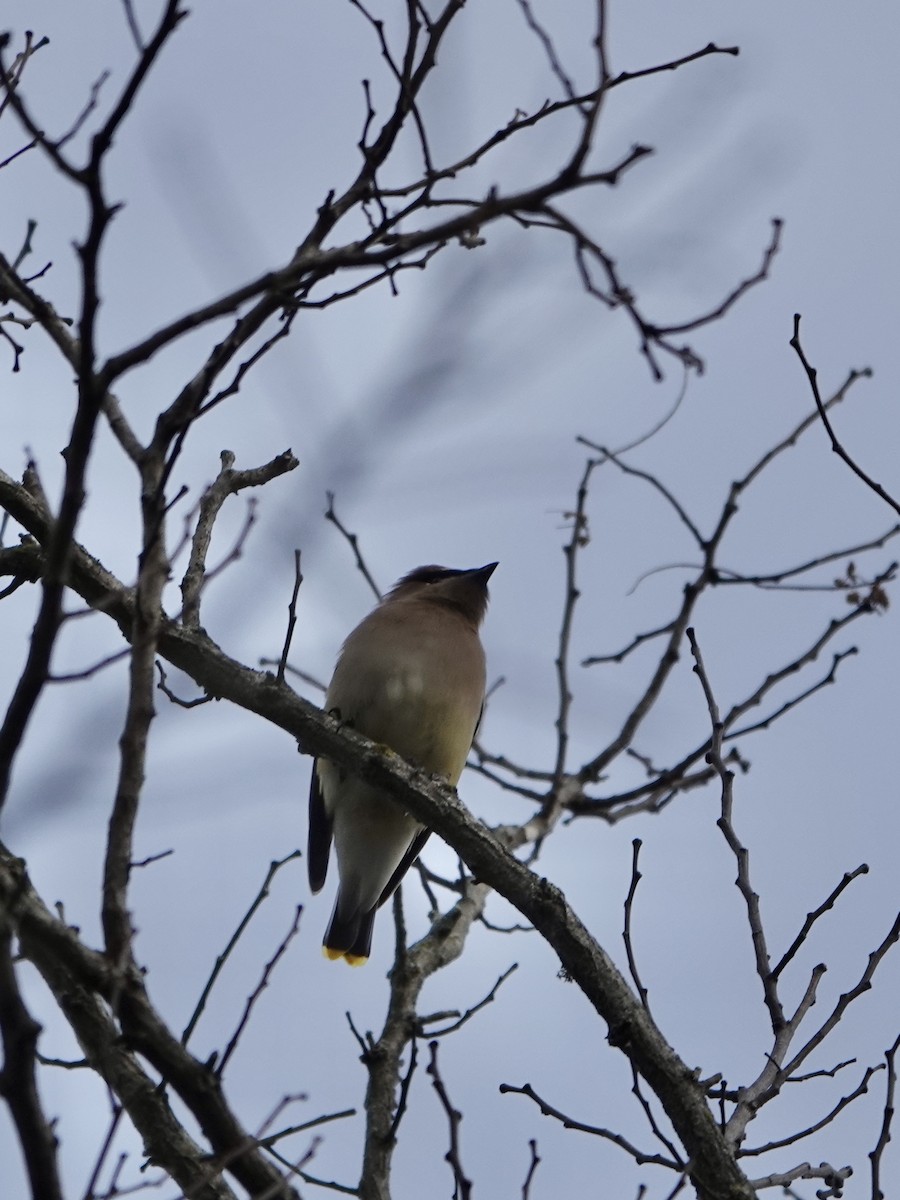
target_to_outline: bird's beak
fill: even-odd
[[[468,570],[466,573],[474,577],[479,578],[482,582],[486,584],[488,580],[498,565],[498,562],[493,562],[481,567]]]

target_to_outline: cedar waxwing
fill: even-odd
[[[457,785],[479,722],[485,695],[485,657],[478,633],[488,602],[487,582],[498,563],[475,569],[454,570],[432,565],[420,567],[406,575],[344,641],[324,705],[343,722],[427,772]],[[309,809],[308,870],[311,890],[318,893],[325,881],[332,837],[336,848],[339,884],[334,910],[322,946],[327,957],[361,966],[369,956],[376,909],[390,897],[420,852],[430,832],[386,795],[323,758],[313,764]]]

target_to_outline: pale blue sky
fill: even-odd
[[[654,385],[627,320],[584,295],[568,249],[553,234],[494,226],[478,251],[452,247],[426,271],[302,320],[235,397],[192,434],[177,477],[199,493],[227,445],[250,467],[292,446],[301,469],[261,492],[258,524],[243,557],[209,593],[203,618],[213,638],[248,663],[279,652],[297,545],[306,573],[294,660],[325,678],[341,640],[371,602],[345,547],[320,517],[330,488],[383,586],[421,561],[468,567],[499,558],[485,634],[491,676],[505,675],[483,732],[490,749],[546,767],[553,749],[553,659],[563,585],[561,542],[584,457],[575,435],[618,447],[654,425],[682,386],[677,363]],[[896,379],[900,377],[897,118],[900,9],[870,1],[850,8],[809,0],[610,2],[612,68],[632,70],[715,43],[742,48],[613,92],[597,141],[597,162],[614,163],[637,141],[656,150],[612,191],[579,195],[567,207],[593,228],[652,318],[677,322],[709,307],[758,266],[773,216],[786,221],[770,282],[748,294],[726,320],[689,337],[706,363],[673,422],[633,460],[662,476],[707,531],[731,481],[802,418],[812,401],[789,342],[794,311],[827,393],[855,366],[875,368],[834,418],[848,446],[873,476],[898,493]],[[198,0],[159,64],[110,161],[110,197],[125,201],[107,246],[100,346],[107,353],[290,255],[328,190],[350,181],[364,109],[360,78],[390,94],[371,34],[348,4]],[[809,952],[829,962],[820,1011],[851,983],[897,911],[897,643],[894,611],[856,624],[833,648],[860,647],[839,680],[763,738],[741,744],[754,769],[737,783],[737,823],[748,844],[776,954],[846,869],[871,864]],[[671,1185],[612,1149],[552,1125],[522,1098],[498,1095],[499,1082],[530,1083],[566,1112],[648,1141],[624,1065],[579,992],[556,979],[556,961],[535,935],[506,939],[477,932],[467,956],[425,993],[431,1008],[468,1008],[514,959],[522,965],[497,1002],[443,1046],[445,1077],[463,1121],[463,1158],[479,1196],[520,1196],[532,1135],[543,1156],[532,1197],[633,1195],[641,1179],[659,1196]],[[189,713],[161,704],[137,851],[177,850],[135,882],[135,912],[152,994],[175,1027],[186,1018],[206,972],[273,858],[304,842],[308,763],[283,735],[220,703]],[[585,822],[557,832],[541,860],[618,962],[633,836],[645,839],[636,935],[660,1028],[688,1062],[739,1083],[760,1068],[767,1043],[747,932],[711,789],[684,797],[663,814],[610,827]],[[365,1078],[343,1012],[362,1029],[381,1027],[392,934],[387,914],[377,925],[375,959],[363,973],[334,968],[318,956],[331,898],[309,901],[302,864],[287,870],[198,1033],[197,1051],[218,1046],[299,901],[307,904],[300,937],[272,984],[230,1079],[243,1118],[254,1127],[285,1093],[308,1093],[296,1119],[361,1103]],[[121,667],[80,688],[49,691],[18,765],[3,836],[31,864],[36,885],[93,939],[97,934],[97,882],[125,689]],[[657,498],[606,469],[595,476],[574,658],[611,651],[669,616],[686,576],[673,570],[631,585],[652,566],[697,560],[684,530]],[[738,570],[772,570],[887,530],[893,514],[850,477],[817,429],[746,498],[723,559]],[[468,4],[424,103],[439,146],[452,156],[556,87],[512,0]],[[49,131],[66,127],[105,67],[120,85],[132,51],[119,4],[6,0],[4,26],[51,36],[27,70],[24,92]],[[695,624],[723,707],[815,637],[842,605],[833,597],[721,592],[700,606]],[[42,285],[63,313],[76,303],[73,243],[85,229],[82,199],[33,152],[0,174],[0,249],[14,257],[29,217],[38,220],[33,262],[54,262]],[[68,370],[32,330],[20,375],[0,375],[0,467],[16,475],[32,452],[53,495],[73,404]],[[138,504],[131,470],[106,435],[97,447],[80,537],[113,571],[132,577]],[[443,1119],[423,1077],[395,1162],[396,1200],[450,1193]],[[646,674],[647,657],[622,670],[575,671],[572,763],[604,745]],[[82,1077],[54,1074],[43,1083],[47,1111],[61,1114],[62,1157],[72,1196],[80,1195],[106,1109],[102,1089],[76,1107]],[[766,1171],[808,1159],[858,1164],[847,1197],[861,1195],[882,1101],[880,1077],[871,1094],[823,1136],[766,1160]],[[891,961],[816,1068],[853,1055],[872,1063],[895,1036],[900,967]],[[204,331],[122,380],[118,397],[144,431],[221,331]],[[641,749],[663,762],[703,737],[708,717],[687,661],[641,737]],[[568,147],[562,122],[480,168],[478,187],[543,178]],[[35,600],[24,588],[2,605],[1,704],[13,686]],[[788,1105],[812,1122],[853,1085],[790,1091],[751,1134],[756,1143],[790,1128]],[[355,1183],[360,1123],[327,1129],[313,1171]],[[589,3],[570,4],[557,36],[569,70],[587,87]],[[117,635],[96,616],[62,641],[58,666],[74,668],[117,646]],[[487,822],[525,814],[470,774],[459,791]],[[51,1054],[73,1053],[38,985],[28,988]],[[425,903],[416,884],[406,888],[411,929],[424,930]],[[0,159],[22,142],[10,115],[0,123]],[[221,552],[243,516],[238,504],[222,518]],[[5,1113],[0,1119],[0,1161],[15,1163]],[[448,850],[432,843],[428,861],[453,869]],[[631,776],[618,764],[604,792]]]

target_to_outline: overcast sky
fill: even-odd
[[[227,652],[251,665],[280,652],[297,546],[305,574],[293,661],[325,680],[342,639],[372,603],[347,547],[321,517],[329,489],[383,588],[419,562],[468,567],[499,559],[485,632],[490,678],[503,677],[482,733],[487,747],[533,766],[552,766],[556,637],[564,590],[562,544],[585,454],[577,434],[614,448],[634,441],[671,408],[684,382],[675,360],[655,384],[627,319],[584,294],[570,251],[556,235],[509,225],[486,229],[483,248],[450,247],[425,271],[301,319],[234,397],[193,432],[176,479],[198,496],[227,446],[245,468],[292,447],[301,468],[263,490],[251,543],[205,599],[204,625]],[[610,96],[594,152],[602,167],[620,160],[635,142],[655,150],[613,190],[580,194],[567,209],[592,225],[651,319],[676,323],[711,308],[759,266],[774,216],[786,222],[773,273],[722,321],[687,337],[705,362],[672,421],[632,459],[661,478],[708,533],[730,485],[809,411],[812,397],[789,340],[795,311],[826,394],[854,368],[873,367],[834,416],[845,445],[873,477],[899,495],[897,395],[900,161],[897,151],[899,10],[891,4],[761,0],[754,4],[610,0],[612,70],[635,70],[715,43],[741,50],[622,87]],[[348,3],[197,1],[156,68],[110,160],[109,196],[122,201],[104,258],[100,353],[115,352],[169,319],[289,258],[330,188],[346,187],[357,166],[365,77],[382,105],[392,92],[371,31]],[[846,870],[870,864],[802,960],[795,995],[815,961],[828,962],[821,1012],[852,984],[898,910],[898,644],[894,611],[856,623],[806,680],[826,673],[832,652],[858,646],[831,686],[764,735],[740,744],[753,769],[737,783],[737,812],[776,956]],[[549,1123],[524,1098],[498,1095],[498,1083],[529,1083],[573,1117],[620,1128],[648,1144],[624,1059],[606,1047],[602,1026],[536,934],[504,937],[476,929],[469,953],[425,992],[430,1008],[468,1008],[514,960],[521,965],[496,1002],[442,1048],[448,1088],[463,1113],[463,1159],[479,1196],[520,1196],[532,1136],[543,1156],[531,1196],[631,1196],[642,1179],[663,1196],[671,1184],[607,1146]],[[208,970],[273,860],[305,842],[309,763],[283,734],[219,703],[187,712],[160,702],[137,855],[176,850],[134,882],[137,946],[155,1000],[176,1029],[186,1020]],[[718,795],[714,787],[616,827],[578,821],[554,834],[541,862],[618,963],[633,837],[645,840],[635,936],[661,1031],[689,1063],[741,1083],[760,1070],[766,1046],[764,1016],[731,859],[716,827]],[[344,1012],[363,1030],[381,1028],[393,931],[385,913],[367,970],[350,972],[319,958],[331,894],[309,901],[303,863],[287,866],[198,1032],[197,1053],[222,1045],[258,972],[303,902],[302,932],[266,995],[229,1079],[243,1120],[255,1127],[283,1094],[306,1093],[295,1119],[361,1104],[365,1078]],[[28,860],[36,887],[94,942],[98,936],[97,890],[126,684],[121,665],[80,687],[49,690],[18,763],[2,837]],[[678,566],[633,584],[654,567],[698,561],[685,530],[657,494],[607,468],[595,474],[572,659],[612,652],[670,617],[688,574]],[[748,493],[722,558],[737,571],[768,572],[886,532],[895,515],[853,478],[816,428]],[[558,88],[514,0],[469,0],[423,103],[438,158],[449,160]],[[65,130],[106,68],[101,107],[122,84],[133,50],[119,3],[6,0],[3,26],[50,36],[25,73],[24,92],[46,130]],[[809,643],[843,607],[835,595],[720,591],[701,604],[695,623],[723,709]],[[53,262],[40,284],[62,314],[77,307],[76,241],[86,228],[82,198],[33,151],[0,174],[0,250],[14,259],[32,218],[34,269]],[[0,467],[16,476],[33,454],[53,498],[74,403],[69,370],[34,329],[17,375],[0,356]],[[844,1085],[819,1081],[782,1099],[751,1134],[757,1144],[792,1127],[788,1109],[817,1120],[896,1037],[900,967],[890,960],[812,1070],[857,1056]],[[79,539],[121,578],[134,578],[137,491],[130,467],[105,434],[94,457]],[[653,659],[576,673],[571,763],[586,760],[615,732]],[[423,1076],[396,1159],[396,1199],[451,1194],[443,1118]],[[106,1097],[74,1073],[44,1078],[46,1111],[61,1114],[62,1159],[72,1196],[80,1195],[103,1125]],[[881,1075],[871,1093],[823,1136],[781,1153],[783,1169],[805,1159],[857,1164],[847,1196],[862,1196],[883,1102]],[[208,329],[123,379],[119,399],[143,433],[222,332]],[[660,764],[703,738],[709,716],[686,660],[643,733],[639,748]],[[547,125],[480,168],[477,190],[543,179],[570,145],[564,123]],[[590,86],[590,4],[542,5],[569,74]],[[1,606],[0,704],[6,704],[25,653],[36,596],[23,588]],[[361,1123],[329,1128],[313,1164],[320,1176],[356,1183]],[[120,644],[98,615],[63,637],[57,669],[81,668]],[[460,795],[488,823],[525,816],[523,806],[468,773]],[[47,1030],[45,1054],[76,1053],[37,983],[28,995]],[[0,1157],[16,1200],[25,1189],[5,1112],[0,1119]],[[415,882],[405,888],[411,932],[425,931],[426,902]],[[223,556],[244,516],[240,502],[222,518],[216,549]],[[24,141],[9,113],[0,124],[0,160]],[[608,795],[639,775],[625,763],[597,791]],[[432,843],[427,861],[452,872],[450,851]],[[898,554],[892,543],[865,563],[877,570]],[[147,28],[158,6],[135,4]]]

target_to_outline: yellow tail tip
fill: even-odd
[[[344,958],[348,964],[353,967],[359,967],[364,965],[367,961],[367,956],[362,956],[353,954],[348,951],[344,951],[327,946],[322,946],[323,955],[331,961],[337,961]]]

